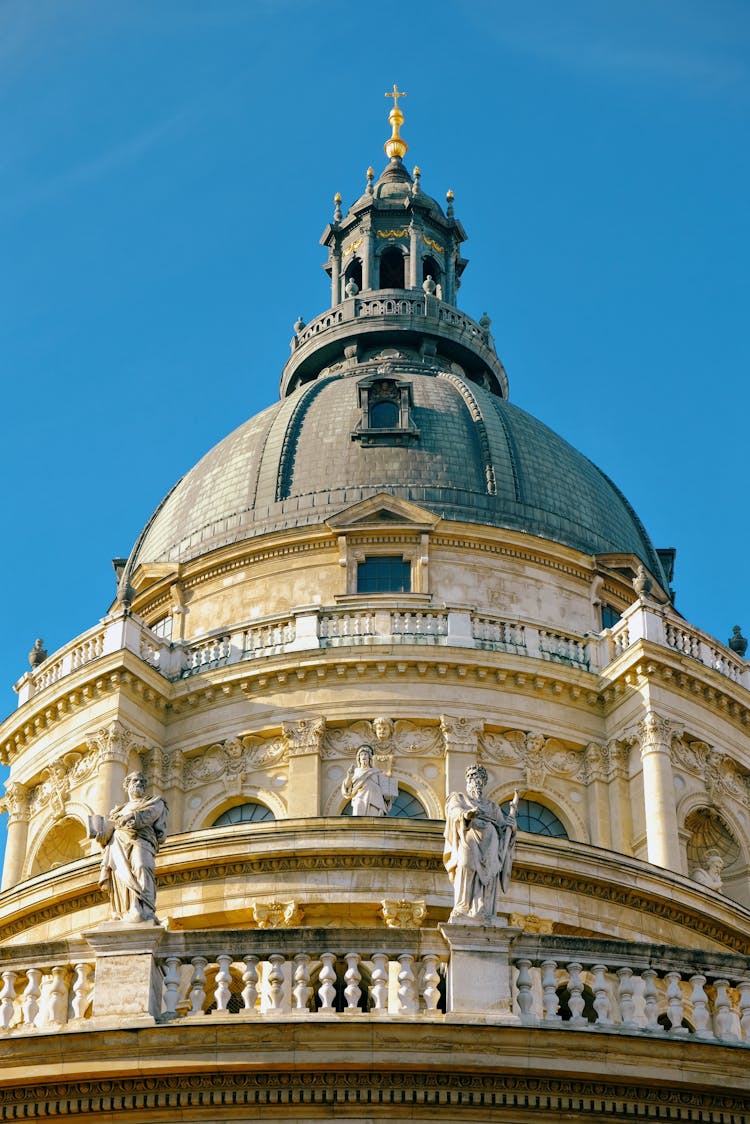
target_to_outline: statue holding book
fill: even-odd
[[[142,773],[134,772],[125,777],[124,786],[128,799],[110,811],[107,816],[93,816],[89,818],[89,837],[95,839],[103,848],[99,884],[109,894],[112,919],[131,923],[156,921],[155,907],[156,901],[155,856],[167,833],[167,803],[159,796],[146,797],[146,780]]]

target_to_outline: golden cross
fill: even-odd
[[[398,98],[408,96],[405,92],[399,90],[397,84],[394,83],[393,90],[392,92],[386,92],[385,96],[394,98],[394,108],[398,108]]]

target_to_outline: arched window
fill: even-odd
[[[403,289],[405,285],[405,264],[404,257],[400,250],[394,247],[390,247],[382,253],[380,260],[380,288],[394,288]]]
[[[430,276],[437,286],[440,286],[442,282],[442,273],[439,265],[434,257],[428,255],[423,259],[422,268],[422,281],[424,282]]]
[[[535,834],[555,837],[568,838],[568,834],[564,826],[557,816],[548,808],[533,800],[521,799],[518,806],[517,821],[518,829]],[[509,809],[509,802],[504,802],[501,807],[505,814]]]
[[[382,399],[370,405],[369,416],[369,427],[373,429],[395,429],[399,427],[400,415],[399,403],[392,399]]]
[[[388,814],[388,818],[428,819],[427,812],[418,798],[408,791],[399,786],[397,796],[392,805]],[[340,814],[347,816],[352,816],[351,802],[349,800]]]
[[[346,268],[344,286],[352,279],[360,291],[362,287],[362,261],[358,258],[353,258]]]
[[[255,801],[250,801],[239,805],[233,806],[220,815],[213,823],[214,828],[245,823],[251,823],[276,820],[274,814],[267,806]]]

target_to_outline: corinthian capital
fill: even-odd
[[[478,746],[478,739],[484,728],[484,720],[446,715],[440,715],[440,726],[445,741],[446,749],[457,749],[476,753]]]
[[[644,718],[638,725],[641,744],[641,752],[656,749],[663,749],[668,750],[673,735],[675,731],[670,721],[649,708]]]
[[[17,821],[28,820],[30,815],[29,798],[29,791],[26,786],[18,782],[11,781],[6,783],[6,791],[4,797],[0,799],[0,810],[8,813],[9,824]]]
[[[119,721],[115,720],[109,724],[98,729],[87,736],[87,746],[91,751],[96,753],[100,764],[111,762],[127,765],[130,757],[130,752],[137,742],[136,736]]]
[[[304,754],[315,753],[320,754],[326,725],[324,717],[320,716],[289,723],[284,723],[282,727],[283,737],[290,757]]]

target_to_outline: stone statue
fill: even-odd
[[[373,762],[373,751],[370,746],[362,745],[357,752],[355,764],[351,764],[341,786],[342,796],[351,799],[353,816],[386,816],[398,792],[397,784],[394,779],[385,775]]]
[[[505,893],[509,886],[514,855],[517,827],[518,791],[514,796],[508,814],[504,815],[499,805],[482,797],[488,777],[486,769],[479,764],[466,769],[466,792],[452,792],[446,803],[445,845],[443,859],[454,889],[454,906],[449,919],[450,923],[474,922],[487,925],[495,921],[498,887]]]
[[[41,665],[47,658],[48,653],[44,646],[42,638],[37,638],[32,649],[29,653],[28,657],[32,670]]]
[[[129,923],[149,921],[156,921],[155,908],[156,897],[155,856],[167,833],[167,803],[159,796],[146,797],[146,780],[141,772],[133,772],[126,777],[123,786],[127,793],[126,802],[113,808],[106,817],[96,816],[89,817],[89,837],[95,839],[104,848],[98,884],[110,894],[111,918]]]
[[[722,882],[721,873],[724,865],[722,857],[717,852],[711,852],[705,856],[705,867],[698,867],[693,872],[693,880],[707,887],[720,892],[722,888]]]

